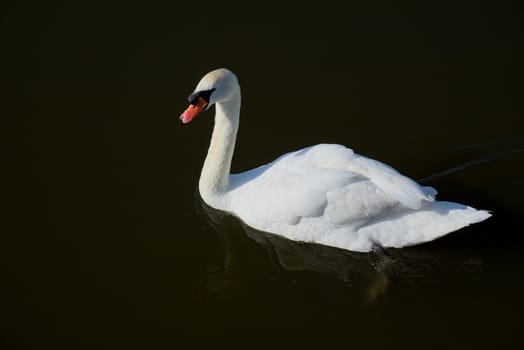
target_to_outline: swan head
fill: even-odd
[[[207,73],[200,81],[192,94],[187,98],[190,104],[188,108],[184,111],[180,117],[181,122],[185,124],[188,123],[202,111],[207,109],[215,103],[225,102],[232,99],[239,94],[239,85],[236,76],[230,71],[224,68],[220,68]]]

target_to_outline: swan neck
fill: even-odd
[[[216,103],[215,122],[210,144],[201,175],[199,183],[199,188],[200,194],[206,203],[214,207],[220,208],[220,199],[229,187],[229,176],[239,122],[240,104],[240,94],[238,91],[231,99]]]

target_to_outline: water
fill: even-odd
[[[395,4],[355,2],[346,11],[334,6],[287,8],[258,4],[136,4],[114,1],[100,6],[87,2],[24,4],[6,1],[1,9],[2,65],[2,139],[7,141],[1,151],[6,199],[0,249],[0,347],[7,349],[177,348],[212,347],[246,348],[256,346],[410,348],[522,348],[523,339],[523,245],[524,133],[522,117],[522,11],[517,2]],[[178,116],[186,106],[186,97],[205,72],[224,65],[236,72],[242,85],[243,101],[240,132],[232,170],[237,172],[268,162],[282,153],[321,142],[340,143],[392,165],[404,173],[439,190],[439,197],[494,211],[492,218],[431,243],[407,249],[388,251],[386,255],[352,253],[324,247],[291,242],[248,228],[236,219],[206,207],[194,196],[212,125],[210,111],[186,126],[179,125]]]

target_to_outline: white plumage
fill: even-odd
[[[366,252],[371,250],[375,245],[398,248],[430,241],[468,225],[487,219],[490,215],[487,211],[474,209],[458,203],[435,201],[436,190],[430,187],[423,187],[389,166],[357,154],[342,145],[321,144],[283,155],[271,163],[240,174],[229,174],[238,125],[240,106],[240,88],[234,74],[225,69],[218,69],[204,76],[191,96],[191,105],[181,116],[182,122],[187,123],[203,109],[216,102],[215,125],[208,154],[203,167],[199,185],[200,194],[205,202],[212,207],[233,213],[251,227],[283,236],[296,241],[312,242],[354,251]]]

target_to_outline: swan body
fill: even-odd
[[[215,123],[209,148],[199,182],[199,191],[202,198],[211,207],[233,213],[250,226],[256,229],[280,235],[292,240],[315,243],[354,251],[367,252],[376,246],[401,248],[433,240],[470,224],[483,221],[492,215],[488,212],[453,202],[435,201],[436,190],[430,187],[424,187],[385,164],[357,154],[344,146],[332,144],[321,144],[285,154],[270,163],[239,174],[230,174],[231,161],[238,129],[240,109],[240,89],[236,76],[228,70],[221,68],[213,71],[204,76],[189,99],[190,105],[179,118],[186,124],[203,110],[216,104]]]

